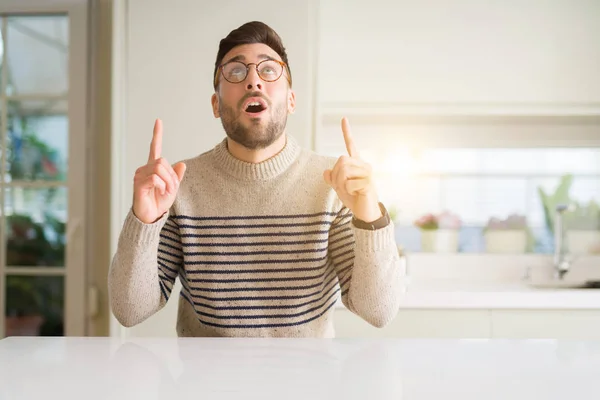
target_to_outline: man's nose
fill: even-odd
[[[263,89],[262,85],[263,85],[262,81],[257,72],[257,67],[253,64],[249,66],[248,70],[248,74],[246,78],[246,89],[249,90],[261,90]]]

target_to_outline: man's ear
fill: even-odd
[[[216,93],[211,96],[211,102],[213,110],[213,114],[215,118],[220,118],[219,107],[219,100],[217,95]]]
[[[296,104],[295,93],[292,89],[289,89],[288,98],[288,110],[289,114],[293,114],[295,111]]]

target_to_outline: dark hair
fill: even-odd
[[[232,31],[224,38],[220,41],[214,69],[213,78],[214,86],[216,90],[216,82],[215,78],[219,67],[222,62],[225,55],[235,47],[239,45],[261,43],[267,45],[277,53],[285,64],[289,75],[291,85],[291,73],[285,48],[279,35],[269,26],[262,22],[257,21],[253,21],[244,24]]]

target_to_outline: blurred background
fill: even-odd
[[[362,156],[373,165],[380,196],[395,220],[398,249],[413,280],[395,323],[377,332],[339,306],[336,324],[339,336],[450,337],[585,337],[600,333],[600,295],[590,290],[549,288],[536,290],[520,281],[529,266],[552,269],[558,253],[573,256],[573,272],[581,262],[582,283],[600,274],[600,0],[516,0],[483,2],[472,0],[371,1],[337,0],[281,1],[269,5],[233,0],[217,2],[185,0],[0,0],[0,335],[157,336],[174,335],[176,301],[138,327],[124,329],[110,316],[107,300],[106,275],[123,219],[131,204],[133,173],[146,160],[155,117],[164,120],[164,156],[173,163],[209,150],[224,137],[220,121],[213,118],[210,103],[213,69],[219,40],[246,21],[261,20],[277,30],[287,48],[298,104],[296,113],[289,117],[287,132],[308,148],[334,157],[346,153],[339,121],[347,115]]]

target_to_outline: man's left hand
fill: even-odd
[[[372,170],[371,165],[361,159],[352,138],[348,121],[346,117],[343,117],[341,125],[348,156],[343,155],[338,159],[333,168],[325,171],[323,175],[326,183],[333,188],[344,205],[351,210],[355,218],[369,223],[379,219],[382,215],[379,205],[378,197],[372,181]]]

